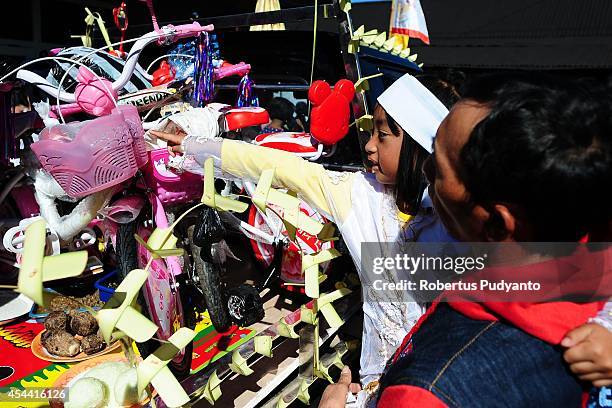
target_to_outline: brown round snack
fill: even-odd
[[[84,337],[81,341],[81,345],[82,351],[89,355],[94,354],[102,350],[106,347],[106,343],[100,334],[92,334]]]
[[[71,332],[78,335],[85,336],[96,333],[98,330],[98,324],[94,316],[87,312],[78,312],[76,313],[71,313],[70,326]]]
[[[68,326],[68,316],[62,311],[54,311],[49,313],[45,320],[44,325],[47,330],[59,330],[66,331]]]
[[[41,335],[41,341],[46,350],[53,355],[65,357],[72,357],[80,353],[80,342],[69,333],[65,331],[52,330],[46,332]]]
[[[53,332],[53,330],[44,330],[41,334],[41,342],[43,345],[44,346],[46,341]]]
[[[50,311],[63,311],[78,308],[82,305],[75,300],[71,298],[64,296],[56,296],[51,299],[49,306]]]

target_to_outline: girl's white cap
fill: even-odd
[[[444,106],[440,100],[415,78],[409,74],[405,74],[395,82],[378,97],[378,102],[383,108],[411,138],[431,154],[433,141],[439,125],[448,113],[448,109]]]

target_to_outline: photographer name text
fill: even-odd
[[[538,291],[542,288],[540,283],[531,281],[523,282],[491,281],[483,279],[476,282],[464,282],[460,280],[455,282],[431,281],[422,279],[417,282],[408,280],[402,280],[395,282],[391,282],[380,280],[373,281],[372,286],[376,291],[486,291],[507,292]]]

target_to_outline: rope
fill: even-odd
[[[310,81],[309,85],[312,85],[314,76],[315,61],[316,51],[317,25],[318,27],[318,0],[314,0],[314,13],[313,36],[312,54],[311,63],[311,68]],[[311,106],[310,99],[308,102],[308,111],[310,117]]]

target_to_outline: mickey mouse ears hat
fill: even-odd
[[[389,115],[421,146],[431,154],[433,141],[439,125],[448,113],[448,109],[423,85],[414,77],[409,74],[405,74],[384,91],[378,98],[378,102]]]

